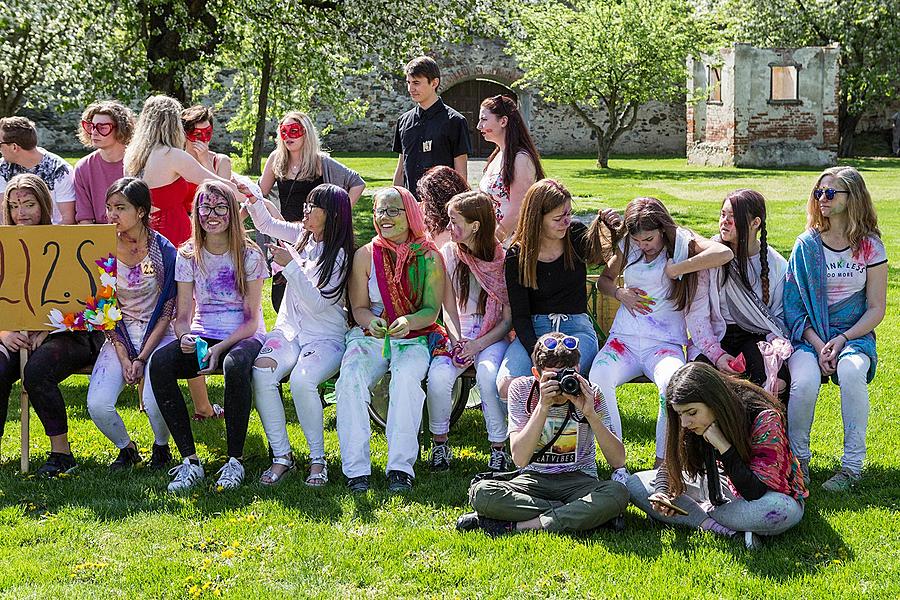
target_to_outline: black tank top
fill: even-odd
[[[303,205],[310,191],[324,182],[322,175],[314,179],[306,180],[284,179],[277,179],[276,181],[281,207],[281,212],[286,221],[293,222],[301,221],[303,217]]]

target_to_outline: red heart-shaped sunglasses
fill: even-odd
[[[81,128],[90,136],[95,131],[102,137],[108,136],[116,127],[116,123],[93,123],[89,121],[81,120]]]

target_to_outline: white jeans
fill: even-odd
[[[633,336],[612,335],[595,357],[589,376],[590,381],[601,389],[611,421],[611,432],[622,439],[622,430],[621,419],[616,400],[616,387],[643,374],[652,381],[658,389],[659,406],[655,432],[656,444],[656,456],[662,459],[665,455],[666,423],[665,390],[671,377],[685,363],[684,350],[679,345],[640,338]]]
[[[286,417],[278,383],[290,372],[290,387],[297,416],[309,447],[310,459],[314,461],[325,457],[323,411],[318,390],[318,385],[331,377],[338,371],[344,351],[343,340],[320,339],[301,345],[297,339],[288,342],[278,330],[269,333],[257,359],[271,359],[277,364],[273,367],[253,366],[253,385],[256,407],[274,456],[285,456],[291,452],[286,426]]]
[[[866,433],[869,410],[869,402],[866,378],[870,363],[868,356],[861,354],[852,354],[838,360],[837,372],[840,383],[841,411],[844,430],[844,449],[841,466],[857,474],[861,473],[866,453]],[[798,350],[787,360],[791,376],[790,398],[787,408],[789,438],[792,450],[800,461],[810,461],[810,434],[814,417],[815,406],[821,383],[821,373],[816,356],[810,352]]]
[[[124,448],[132,441],[123,421],[115,408],[119,395],[126,386],[121,365],[114,346],[108,339],[101,348],[92,372],[87,397],[87,407],[92,420],[101,432],[120,449]],[[144,407],[154,433],[155,445],[165,445],[169,443],[170,434],[158,406],[149,381],[149,373],[150,359],[145,366],[142,398]],[[173,341],[175,336],[165,336],[157,346],[157,349]],[[135,333],[131,333],[132,342],[139,345],[143,334],[136,338]]]
[[[500,400],[497,384],[497,374],[509,343],[506,339],[497,342],[482,350],[476,357],[476,381],[479,388],[489,443],[503,443],[508,436],[507,412],[506,403]],[[427,391],[427,403],[429,418],[429,427],[432,434],[443,435],[449,432],[453,388],[457,379],[466,369],[454,363],[451,357],[439,356],[433,360],[428,372]]]
[[[402,471],[414,476],[413,467],[419,452],[418,436],[425,394],[421,384],[427,373],[431,357],[424,337],[390,341],[391,360],[382,357],[383,340],[365,336],[357,326],[347,334],[347,348],[340,367],[341,372],[336,385],[337,415],[337,431],[340,443],[343,471],[347,478],[371,474],[370,443],[371,431],[367,406],[371,399],[370,390],[385,373],[390,371],[389,402],[386,430],[388,449],[387,471]]]

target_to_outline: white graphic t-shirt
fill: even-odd
[[[823,243],[826,269],[826,288],[829,307],[865,289],[867,279],[866,272],[868,267],[876,266],[887,262],[886,250],[879,237],[872,235],[863,239],[855,250],[850,247],[839,250],[831,248]]]
[[[548,451],[527,466],[526,470],[547,474],[570,472],[579,470],[596,477],[597,471],[594,434],[590,426],[579,413],[573,411],[573,416],[566,421],[567,405],[561,405],[551,409],[536,447],[535,452],[545,447],[562,427],[562,431]],[[535,378],[530,376],[517,378],[510,384],[508,397],[509,417],[509,433],[518,432],[525,427],[539,401],[539,390],[536,389],[529,405],[529,397]],[[606,412],[602,394],[598,388],[594,387],[594,407],[604,424],[609,428],[609,418]]]

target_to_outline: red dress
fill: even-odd
[[[167,238],[176,248],[191,237],[191,221],[189,215],[193,196],[189,193],[191,185],[182,176],[174,181],[161,187],[150,188],[151,202],[152,206],[158,210],[153,211],[150,216],[151,228]]]

